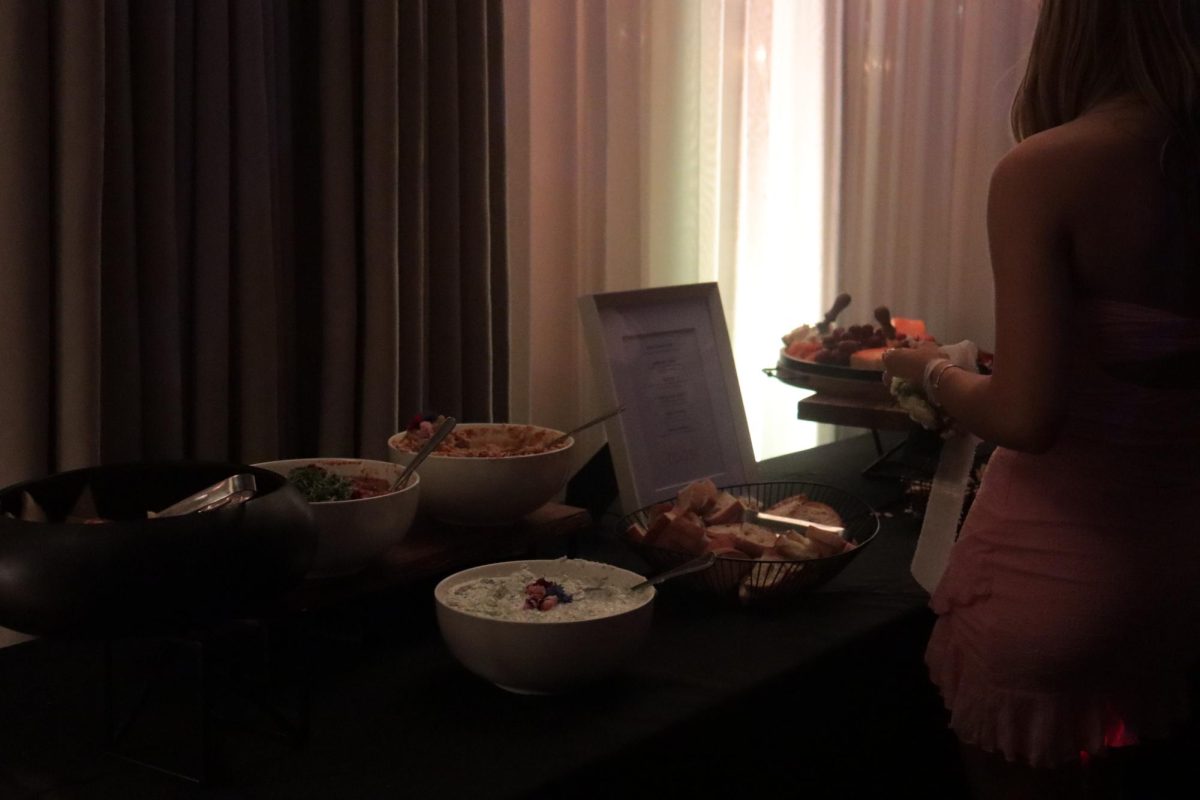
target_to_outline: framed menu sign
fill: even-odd
[[[708,477],[719,486],[756,481],[757,471],[717,283],[704,283],[639,290],[585,295],[579,301],[591,359],[608,407],[624,406],[624,412],[606,422],[606,433],[614,465],[624,513],[674,497],[687,482]]]

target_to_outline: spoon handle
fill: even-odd
[[[442,424],[432,435],[430,439],[417,453],[407,467],[392,486],[393,491],[405,486],[408,480],[418,467],[446,437],[454,428],[457,423],[454,417],[446,417]]]
[[[706,569],[716,561],[716,553],[708,552],[698,557],[632,586],[630,591],[635,591],[645,587],[657,585],[667,580]]]
[[[547,447],[553,446],[563,441],[579,432],[619,414],[624,410],[624,406],[620,406],[588,421],[564,433],[547,443]]]

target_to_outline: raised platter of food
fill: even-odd
[[[836,318],[851,303],[850,295],[842,293],[819,323],[801,325],[784,335],[775,374],[780,380],[814,391],[887,400],[889,392],[882,382],[882,357],[887,348],[909,346],[924,341],[937,341],[928,333],[922,320],[892,316],[888,306],[879,306],[874,310],[872,322],[841,327],[836,324]]]

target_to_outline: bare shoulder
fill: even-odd
[[[1053,227],[1064,221],[1079,189],[1077,183],[1080,165],[1078,152],[1068,137],[1056,128],[1030,137],[1017,144],[1002,157],[993,170],[989,190],[989,206],[992,216],[1019,217],[1023,225],[1044,228]]]
[[[1093,203],[1098,195],[1145,176],[1157,174],[1157,153],[1164,134],[1152,120],[1132,114],[1116,118],[1104,115],[1086,115],[1067,123],[1030,136],[1011,149],[997,165],[993,177],[1000,189],[1034,190],[1049,200],[1064,202],[1083,200]]]
[[[1046,232],[1077,237],[1080,231],[1109,226],[1131,215],[1143,215],[1161,206],[1163,189],[1158,157],[1162,134],[1147,120],[1129,116],[1116,119],[1099,115],[1088,115],[1029,137],[1013,147],[995,167],[989,194],[989,205],[1002,208],[1006,206]]]

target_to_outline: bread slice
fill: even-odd
[[[846,541],[837,534],[817,529],[808,529],[802,534],[807,537],[814,547],[825,557],[842,553],[846,548]]]
[[[676,506],[702,515],[717,499],[719,491],[711,479],[705,478],[691,482],[678,493]]]
[[[767,509],[767,513],[794,518],[831,526],[843,527],[844,523],[837,511],[830,505],[809,499],[803,493],[783,499]]]
[[[788,559],[797,560],[809,560],[824,557],[823,551],[816,546],[814,542],[804,535],[794,532],[789,532],[777,540],[774,549],[778,555]]]
[[[680,514],[673,508],[662,509],[656,508],[651,511],[650,520],[645,533],[641,540],[645,545],[655,545],[665,529],[671,525]]]
[[[739,499],[727,491],[720,491],[710,506],[708,511],[703,515],[705,524],[709,526],[736,523],[741,521],[744,508]]]
[[[706,547],[707,541],[706,530],[701,519],[693,512],[688,512],[678,515],[663,529],[653,542],[654,546],[669,550],[696,555],[703,553]]]

